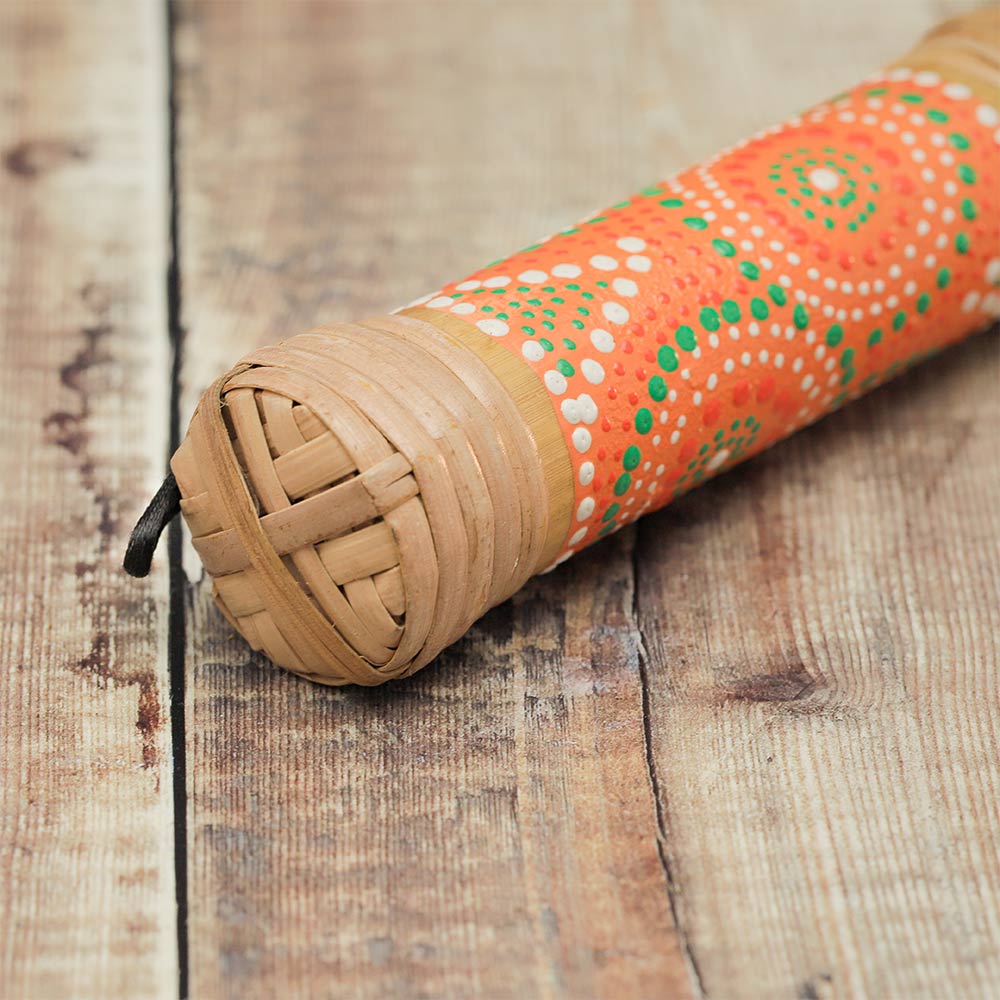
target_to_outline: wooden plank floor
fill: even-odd
[[[679,998],[988,997],[1000,979],[1000,405],[997,331],[969,342],[530,584],[415,679],[375,691],[312,687],[255,657],[213,609],[190,552],[170,616],[165,545],[149,582],[128,582],[116,568],[126,534],[163,465],[170,421],[185,423],[203,386],[241,353],[315,325],[387,310],[849,84],[902,51],[936,20],[972,5],[938,0],[694,2],[659,0],[323,0],[182,0],[167,14],[158,3],[0,4],[0,243],[6,265],[0,282],[3,532],[0,704],[0,997],[298,997]]]
[[[0,3],[0,424],[4,431],[0,457],[0,645],[0,995],[8,998],[177,996],[177,967],[164,566],[140,584],[122,576],[119,559],[135,512],[160,475],[167,442],[168,369],[164,300],[167,200],[163,19],[157,7],[112,3]]]

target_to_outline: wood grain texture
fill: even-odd
[[[782,997],[983,995],[997,967],[996,763],[997,559],[996,336],[965,347],[528,586],[413,681],[371,692],[312,688],[253,657],[192,585],[187,626],[191,982],[194,996]],[[246,350],[325,322],[385,311],[850,83],[896,55],[937,19],[970,6],[911,0],[872,4],[526,2],[333,3],[181,3],[176,41],[183,322],[182,420],[207,382]],[[933,405],[946,417],[932,436],[921,417]]]
[[[6,998],[175,996],[177,976],[166,635],[166,573],[162,568],[143,585],[124,577],[119,563],[127,532],[159,473],[166,446],[167,360],[163,291],[166,246],[165,99],[160,11],[153,5],[46,3],[0,4],[0,424],[5,432],[0,458],[0,639],[3,651],[0,697],[0,992]]]

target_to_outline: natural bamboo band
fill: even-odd
[[[485,362],[514,402],[534,441],[546,488],[548,512],[548,532],[535,572],[545,569],[555,558],[568,532],[574,499],[573,472],[551,400],[536,372],[516,356],[501,348],[493,338],[484,335],[468,324],[446,314],[420,307],[403,309],[400,314],[437,327]]]
[[[994,5],[944,22],[932,29],[906,56],[889,65],[914,70],[936,72],[945,79],[968,86],[983,99],[995,106],[1000,105],[1000,6]]]
[[[323,684],[376,684],[415,672],[462,635],[475,620],[553,562],[581,521],[601,513],[591,498],[579,503],[575,488],[594,479],[576,475],[555,398],[522,355],[462,318],[437,309],[416,307],[356,324],[338,323],[252,353],[206,391],[171,465],[182,496],[181,507],[223,613],[250,642],[278,664]],[[1000,105],[1000,11],[993,9],[950,21],[935,30],[896,66],[930,70]],[[564,413],[582,413],[577,401],[563,399]],[[604,378],[603,368],[591,358],[582,361]],[[673,348],[665,345],[672,368],[678,367]],[[719,254],[736,250],[721,239]]]

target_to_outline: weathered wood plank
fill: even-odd
[[[192,985],[205,996],[257,996],[292,990],[318,995],[669,996],[816,995],[976,983],[955,973],[961,957],[989,961],[976,899],[991,899],[986,784],[960,784],[957,763],[937,759],[931,741],[990,745],[984,715],[976,741],[956,724],[958,708],[916,732],[913,712],[937,710],[930,687],[908,704],[900,681],[874,683],[871,656],[915,662],[908,685],[925,676],[929,659],[957,652],[946,618],[920,619],[913,603],[928,578],[931,507],[907,495],[922,563],[897,538],[902,577],[879,554],[892,536],[889,513],[860,515],[889,494],[857,478],[864,425],[902,386],[836,423],[847,440],[826,450],[827,424],[639,530],[602,546],[528,588],[412,682],[372,693],[311,688],[250,656],[194,588],[188,622]],[[463,4],[355,3],[182,5],[179,35],[186,416],[206,381],[253,344],[391,307],[836,89],[890,58],[951,7],[928,1],[873,5],[858,1],[835,8],[785,4],[509,3],[500,8]],[[818,664],[853,708],[853,741],[834,707],[809,714],[775,702],[774,688],[794,701],[799,671]],[[956,811],[906,812],[897,750],[920,743],[923,768]],[[987,525],[982,516],[956,551],[979,536],[981,553],[958,573],[962,600],[991,586]],[[955,924],[935,951],[925,873],[943,880],[960,868],[964,880],[941,889]],[[971,657],[986,655],[982,593],[962,616]],[[937,838],[860,858],[899,816],[909,837]],[[888,448],[899,475],[923,466],[916,437]],[[860,609],[878,590],[896,595],[875,631]],[[765,739],[784,725],[783,781],[774,781]],[[840,485],[820,500],[799,470],[810,462]],[[778,649],[794,656],[785,675],[768,667],[762,705],[754,676]],[[961,696],[996,697],[977,671],[962,675]],[[639,566],[645,652],[634,614],[633,557]],[[732,524],[712,526],[728,488]],[[737,484],[761,479],[763,495],[754,502]],[[719,584],[728,545],[733,547],[733,580]],[[788,613],[778,626],[758,615],[772,605]],[[806,534],[836,515],[837,535]],[[870,540],[850,554],[848,528]],[[698,609],[732,616],[713,627]],[[932,396],[917,387],[911,415]],[[860,570],[879,565],[876,587]]]
[[[195,590],[189,623],[191,948],[193,990],[207,996],[268,996],[278,991],[331,996],[685,996],[688,975],[672,926],[645,757],[628,545],[608,546],[557,580],[538,581],[412,682],[380,691],[334,691],[310,687],[253,658]],[[589,65],[568,65],[556,54],[568,46],[595,56],[629,21],[615,4],[597,5],[570,19],[561,4],[510,5],[498,20],[467,4],[335,3],[288,9],[262,4],[184,6],[179,35],[186,402],[223,366],[249,346],[307,328],[317,321],[383,311],[593,206],[639,176],[645,139],[629,108],[621,54],[609,62],[608,80],[597,83]],[[595,148],[574,104],[543,96],[556,79],[560,93],[588,91],[589,112],[607,122],[607,142]],[[498,156],[494,137],[500,129],[523,157]],[[540,44],[522,45],[527,18]]]
[[[191,961],[193,990],[206,996],[267,996],[278,987],[298,996],[404,996],[687,995],[683,960],[671,927],[664,873],[658,858],[643,747],[627,550],[585,558],[570,589],[533,584],[413,681],[377,691],[325,690],[303,684],[252,658],[197,600],[192,617]]]
[[[162,18],[154,4],[25,2],[0,4],[0,316],[0,422],[5,432],[0,457],[0,623],[4,668],[0,674],[0,994],[6,997],[165,997],[177,994],[166,634],[166,572],[141,585],[122,575],[119,562],[129,528],[162,467],[166,441],[168,367],[163,289],[166,250],[165,113]]]
[[[1000,844],[997,664],[1000,660],[1000,453],[995,440],[1000,356],[995,331],[864,400],[638,527],[639,624],[645,639],[652,745],[668,865],[678,882],[677,915],[702,987],[710,997],[987,996],[1000,975]],[[841,6],[787,5],[783,38],[756,3],[740,44],[728,42],[726,76],[706,81],[720,105],[739,79],[754,79],[752,114],[783,95],[771,93],[758,66],[779,67],[810,99],[853,79],[908,44],[904,37],[967,5],[867,4],[855,19]],[[680,33],[708,43],[711,11],[686,5]],[[703,73],[703,45],[693,45],[680,70]],[[788,46],[787,38],[809,39],[809,45]]]

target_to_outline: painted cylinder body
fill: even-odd
[[[945,82],[936,72],[897,69],[886,72],[835,98],[547,239],[428,296],[408,312],[444,311],[476,327],[531,364],[548,390],[572,459],[575,479],[573,513],[559,560],[740,462],[1000,315],[1000,125],[996,110],[961,83]]]

